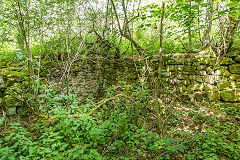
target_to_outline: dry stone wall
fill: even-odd
[[[168,57],[166,61],[166,67],[169,74],[168,79],[173,83],[177,84],[181,93],[189,96],[194,100],[206,100],[227,102],[232,103],[236,103],[240,102],[240,56],[225,57],[221,61],[216,67],[217,59],[216,57],[205,56],[197,54],[193,55],[176,54],[172,57]]]
[[[169,74],[164,78],[171,84],[176,86],[181,94],[182,94],[192,101],[218,101],[239,105],[240,103],[240,56],[235,54],[234,56],[223,58],[221,62],[216,66],[216,62],[217,58],[204,55],[199,54],[175,54],[164,58],[164,63],[165,69]],[[80,61],[75,63],[72,69],[70,84],[71,88],[82,96],[86,96],[91,93],[99,96],[103,95],[102,88],[111,86],[115,84],[119,81],[124,81],[128,83],[138,82],[139,76],[146,66],[146,61],[136,61],[134,62],[132,58],[122,58],[118,60],[108,59],[101,57],[88,60]],[[147,60],[150,70],[146,72],[153,72],[157,70],[158,62],[156,57],[153,57]],[[153,78],[154,80],[154,73],[148,77],[149,84]],[[154,89],[154,86],[149,86]]]
[[[180,94],[185,96],[191,101],[216,101],[224,103],[225,106],[234,106],[240,109],[240,54],[236,54],[232,56],[223,58],[221,62],[216,67],[216,62],[217,58],[199,54],[174,54],[164,58],[164,66],[165,70],[168,75],[164,74],[164,78],[170,85],[175,86]],[[159,58],[156,56],[140,61],[140,60],[127,57],[116,60],[104,57],[92,57],[91,59],[84,59],[77,61],[72,65],[69,79],[70,89],[71,89],[81,96],[87,96],[90,94],[100,97],[104,95],[103,89],[116,84],[120,81],[124,81],[129,84],[134,83],[140,80],[147,82],[154,92],[155,87],[152,81],[156,78]],[[7,115],[14,115],[17,113],[26,112],[16,108],[23,108],[21,102],[16,101],[13,97],[9,96],[8,92],[27,85],[27,79],[23,69],[16,68],[0,68],[0,108],[4,107],[8,108]],[[56,89],[63,88],[62,79],[65,67],[60,65],[57,63],[50,62],[45,67],[47,69],[41,69],[41,74],[42,78],[46,78],[50,83],[59,87]]]
[[[138,78],[137,75],[133,60],[130,58],[123,58],[116,60],[110,58],[100,57],[93,57],[95,58],[80,60],[75,62],[72,67],[70,76],[69,80],[70,88],[71,89],[80,96],[84,96],[85,97],[91,94],[93,94],[98,97],[104,96],[103,89],[111,86],[116,84],[120,81],[124,81],[130,83],[136,82]],[[60,68],[64,68],[56,65],[48,69],[47,78],[51,85],[61,86],[61,78],[64,71]]]

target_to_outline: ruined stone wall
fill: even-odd
[[[240,102],[240,56],[236,55],[231,57],[223,58],[221,62],[216,66],[216,62],[217,58],[199,54],[194,54],[174,54],[164,58],[164,64],[165,72],[168,73],[164,78],[171,84],[176,86],[181,94],[187,96],[194,101],[218,101],[234,103]],[[117,60],[103,58],[99,57],[94,59],[81,61],[74,63],[72,70],[70,81],[70,87],[75,91],[81,95],[86,96],[91,93],[95,94],[99,94],[102,88],[111,86],[115,84],[119,81],[125,81],[129,83],[135,82],[139,80],[138,75],[142,76],[142,72],[150,72],[154,73],[157,69],[158,65],[158,58],[154,57],[148,59],[148,64],[145,60],[139,61],[135,59],[135,63],[132,58],[124,58]],[[151,80],[154,79],[157,74],[148,75],[148,83],[151,83]],[[155,86],[151,86],[153,90]],[[56,77],[52,78],[56,80]]]
[[[223,58],[221,62],[216,66],[216,62],[217,58],[199,54],[175,54],[164,58],[164,67],[168,75],[164,75],[166,80],[177,87],[180,93],[188,97],[193,101],[220,101],[226,103],[234,103],[238,105],[240,101],[240,56],[235,54],[234,56]],[[132,58],[123,58],[119,60],[105,59],[86,60],[83,62],[75,63],[70,83],[72,89],[84,96],[86,96],[91,93],[95,94],[99,94],[102,88],[111,86],[115,84],[119,81],[125,81],[129,83],[137,82],[139,79],[138,75],[142,76],[142,72],[152,72],[156,71],[158,66],[158,62],[156,57],[149,58],[148,62],[135,60],[135,63]],[[156,74],[153,74],[147,76],[149,84]],[[145,71],[147,67],[149,70]],[[154,86],[150,86],[154,89]]]
[[[138,78],[136,72],[134,64],[132,59],[122,59],[116,60],[110,59],[100,58],[93,61],[91,61],[79,62],[76,66],[76,63],[73,70],[74,73],[71,78],[71,86],[75,92],[76,91],[81,95],[86,96],[92,93],[98,96],[103,96],[103,88],[105,88],[109,87],[118,83],[118,81],[125,81],[129,83],[131,83],[136,82],[137,78]]]
[[[91,94],[93,94],[98,97],[102,97],[104,95],[103,91],[105,87],[106,88],[116,84],[120,81],[124,81],[130,83],[136,82],[138,78],[133,60],[130,58],[122,58],[117,60],[109,58],[101,57],[92,57],[94,58],[76,61],[72,66],[69,81],[69,89],[73,90],[76,93],[80,96],[84,96],[85,97]],[[61,80],[62,74],[65,71],[61,69],[65,67],[55,65],[48,69],[47,78],[51,85],[61,86]],[[138,65],[139,67],[142,65]]]
[[[178,92],[190,101],[216,101],[224,103],[224,105],[235,106],[240,109],[240,55],[238,54],[223,59],[220,64],[216,66],[216,57],[212,57],[204,55],[199,54],[174,54],[170,56],[164,57],[164,65],[165,73],[163,79],[168,83],[167,85],[176,87]],[[78,94],[85,97],[91,94],[93,94],[98,97],[104,96],[104,89],[113,85],[116,85],[119,81],[123,81],[129,84],[134,83],[139,81],[147,83],[150,88],[154,91],[155,87],[154,82],[156,78],[159,61],[158,55],[143,60],[135,59],[134,61],[132,57],[127,57],[116,60],[104,57],[93,57],[90,59],[84,59],[74,62],[71,68],[69,79],[69,89],[71,89]],[[13,108],[13,111],[9,110],[8,115],[16,114],[16,108],[20,108],[22,102],[15,103],[19,101],[8,95],[10,91],[14,91],[18,88],[21,88],[27,84],[27,79],[25,73],[21,67],[6,68],[0,68],[0,108]],[[47,64],[45,69],[41,69],[41,76],[47,80],[52,85],[56,86],[56,90],[66,87],[61,83],[64,81],[63,77],[63,73],[66,73],[63,65],[51,62],[51,65]]]
[[[216,66],[217,62],[217,58],[198,54],[185,55],[183,54],[176,54],[172,57],[168,57],[165,64],[168,72],[169,72],[168,80],[178,85],[180,92],[188,96],[192,99],[198,100],[217,101],[233,103],[239,106],[240,98],[240,56],[236,54],[232,56],[223,58],[221,62]]]

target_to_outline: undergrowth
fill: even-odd
[[[48,118],[38,118],[34,120],[26,126],[19,124],[9,124],[9,128],[1,133],[0,146],[0,160],[21,159],[105,159],[186,159],[192,160],[195,159],[240,159],[240,154],[239,121],[235,119],[240,115],[236,111],[229,113],[229,109],[220,108],[215,108],[214,114],[207,115],[199,112],[199,107],[186,111],[185,115],[183,110],[175,110],[175,115],[169,119],[168,124],[163,135],[160,135],[154,132],[155,122],[148,122],[146,117],[153,111],[149,109],[150,101],[152,99],[150,91],[135,84],[131,85],[123,85],[107,89],[104,100],[98,100],[91,97],[83,99],[72,93],[58,93],[44,86],[39,97],[39,102],[41,114],[47,115]],[[186,131],[181,127],[181,123],[186,122],[185,119],[191,119],[193,124],[200,126],[202,129]],[[218,114],[224,115],[224,118],[217,117]],[[152,129],[147,128],[150,124]],[[152,123],[145,126],[146,123]]]

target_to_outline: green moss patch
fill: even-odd
[[[239,56],[235,58],[234,61],[238,63],[240,63],[240,56]]]
[[[220,90],[233,89],[235,85],[235,82],[233,81],[225,81],[218,83],[218,89]]]
[[[235,90],[235,101],[238,102],[240,101],[240,89],[236,89],[238,90]]]
[[[234,61],[233,62],[232,58],[224,57],[222,61],[221,60],[220,65],[231,65]]]
[[[229,78],[231,80],[236,81],[240,81],[240,75],[238,74],[231,74]]]
[[[236,74],[240,74],[240,64],[233,64],[229,66],[229,68],[230,72]]]
[[[220,92],[221,99],[226,102],[234,102],[235,101],[234,98],[234,91],[232,90],[224,90]]]

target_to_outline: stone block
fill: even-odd
[[[222,68],[216,71],[216,75],[220,76],[229,77],[230,77],[231,73],[225,68]]]
[[[208,59],[208,65],[210,66],[214,66],[216,63],[216,59]]]
[[[172,72],[176,71],[175,65],[169,65],[168,64],[167,69],[168,72]]]
[[[235,85],[235,82],[233,81],[224,81],[219,83],[218,82],[218,86],[217,84],[219,90],[233,89]]]
[[[200,71],[200,75],[204,76],[207,75],[206,71],[202,70],[204,71]]]
[[[211,85],[206,83],[204,84],[203,85],[202,90],[205,91],[211,91],[213,89],[213,85]]]
[[[191,80],[194,80],[198,82],[199,83],[203,83],[204,81],[204,76],[202,76],[193,75],[189,76],[190,81]]]
[[[229,78],[231,80],[235,81],[240,82],[240,74],[231,74]]]
[[[221,99],[226,102],[239,102],[240,100],[240,89],[235,89],[237,90],[225,90],[221,91],[220,96],[221,94]]]
[[[236,109],[238,112],[240,109],[240,103],[234,102],[236,103],[221,103],[220,105],[224,107],[232,107]]]
[[[240,82],[236,82],[235,87],[238,89],[240,89]]]
[[[190,85],[191,83],[191,81],[189,80],[184,80],[183,83],[185,85]]]
[[[233,58],[224,57],[220,63],[220,65],[224,65],[227,66],[225,65],[230,65],[234,63],[235,62],[231,59]]]
[[[201,83],[197,83],[196,81],[192,81],[190,85],[189,84],[188,89],[191,91],[195,91],[199,90],[199,89],[201,85]]]
[[[166,63],[172,65],[179,65],[183,64],[183,59],[181,58],[175,59],[177,58],[170,58],[172,59],[168,59]]]
[[[233,64],[229,66],[229,69],[231,73],[236,74],[240,74],[240,64]]]
[[[200,65],[207,65],[208,63],[208,58],[206,57],[201,57],[196,60],[198,61],[197,64]]]
[[[214,100],[212,101],[216,101],[220,100],[220,92],[215,85],[214,87],[213,85],[211,92],[210,99]]]
[[[205,83],[212,84],[212,85],[215,84],[215,76],[211,75],[207,75],[203,77]]]
[[[196,70],[196,68],[194,66],[184,65],[183,68],[184,71],[189,72],[195,72]]]
[[[177,71],[182,71],[183,70],[183,66],[181,65],[176,65],[175,67]]]
[[[198,65],[197,68],[197,70],[201,71],[206,69],[206,65]]]
[[[213,75],[214,81],[214,83],[219,83],[225,81],[232,81],[228,78],[223,76],[219,76]]]
[[[240,102],[240,89],[236,89],[235,91],[234,98],[235,102]]]
[[[178,73],[177,78],[180,80],[184,80],[189,79],[189,75],[185,74],[181,74],[183,73],[179,74]]]
[[[235,97],[234,99],[235,95],[234,97],[234,91],[232,90],[224,90],[220,92],[220,96],[223,101],[228,102],[235,102]]]
[[[236,63],[240,63],[240,56],[239,56],[234,59],[234,60]]]
[[[204,100],[209,101],[210,95],[210,93],[208,92],[203,91],[205,92],[195,92],[193,96],[194,96],[194,100],[197,101],[202,102]]]
[[[7,116],[12,116],[16,115],[16,107],[10,107],[12,108],[7,108]]]

